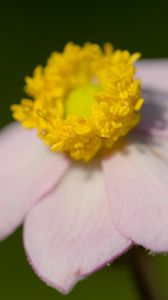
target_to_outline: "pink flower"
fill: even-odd
[[[16,229],[20,224],[24,223],[24,245],[28,259],[33,269],[41,279],[51,286],[63,293],[69,292],[76,282],[112,261],[126,251],[134,244],[139,244],[154,252],[163,252],[168,251],[168,151],[168,86],[167,82],[168,74],[168,60],[145,60],[138,64],[138,74],[142,79],[142,83],[145,102],[142,113],[142,120],[139,126],[130,134],[123,147],[116,150],[113,154],[101,159],[97,158],[88,164],[73,161],[62,154],[51,153],[36,136],[35,130],[28,131],[15,123],[8,126],[0,133],[0,163],[1,167],[0,176],[1,183],[0,210],[0,238],[4,239]]]

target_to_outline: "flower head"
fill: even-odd
[[[113,51],[111,44],[105,44],[104,51],[97,45],[87,43],[82,47],[69,43],[66,46],[62,54],[56,52],[51,55],[45,68],[39,66],[35,69],[33,78],[26,78],[26,91],[34,100],[23,99],[20,105],[12,105],[13,114],[15,119],[20,121],[24,127],[31,128],[37,128],[40,138],[50,147],[52,151],[57,151],[69,153],[73,159],[88,161],[102,148],[111,148],[116,141],[121,137],[125,135],[136,126],[140,119],[139,111],[143,103],[143,99],[140,96],[140,81],[134,78],[135,69],[133,63],[140,57],[139,53],[130,55],[128,51]]]
[[[134,78],[135,70],[133,64],[139,55],[135,54],[131,56],[127,51],[113,51],[110,45],[106,45],[103,52],[97,45],[87,44],[82,48],[69,43],[62,54],[54,52],[45,68],[37,67],[32,78],[27,78],[26,92],[34,99],[23,99],[21,104],[12,106],[14,117],[21,122],[23,126],[33,130],[26,130],[18,124],[14,123],[3,130],[0,135],[0,239],[4,238],[14,231],[20,224],[24,222],[24,244],[29,261],[35,271],[46,283],[64,293],[68,292],[76,282],[119,256],[135,243],[157,252],[168,251],[168,203],[167,199],[168,189],[168,153],[168,88],[167,84],[168,68],[168,61],[143,61],[138,64],[138,74],[141,78],[145,102],[142,109],[142,119],[137,127],[140,118],[139,111],[143,102],[140,93],[140,81]],[[107,155],[98,155],[94,160],[90,161],[94,156],[105,148],[114,149]],[[88,165],[75,160],[89,161]],[[39,136],[49,147],[44,144],[37,136],[37,130]]]

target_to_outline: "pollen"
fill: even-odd
[[[105,148],[112,148],[116,141],[130,132],[140,122],[140,110],[143,104],[140,81],[134,78],[135,70],[134,62],[141,56],[138,52],[131,55],[128,51],[114,50],[111,44],[105,44],[103,48],[95,44],[87,43],[82,47],[69,42],[65,47],[62,53],[56,52],[52,53],[45,67],[37,66],[32,77],[27,76],[25,90],[29,98],[22,99],[20,104],[15,104],[11,106],[13,116],[16,120],[21,122],[24,127],[29,129],[36,128],[39,136],[50,149],[54,152],[64,152],[68,154],[75,160],[82,160],[86,162],[90,160],[99,152]]]

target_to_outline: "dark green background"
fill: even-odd
[[[107,41],[112,42],[116,48],[128,49],[132,52],[139,50],[145,58],[168,57],[168,7],[165,1],[78,1],[67,1],[35,1],[27,1],[23,2],[13,1],[2,2],[0,6],[0,97],[1,101],[0,112],[0,127],[11,121],[11,115],[9,111],[9,104],[18,102],[23,95],[24,76],[31,74],[36,64],[44,64],[49,54],[54,50],[61,50],[66,42],[70,40],[81,44],[86,41],[96,42],[102,44]],[[50,288],[45,286],[33,273],[26,261],[22,244],[22,234],[20,229],[15,234],[5,241],[0,243],[0,299],[48,299],[59,299],[64,298]],[[130,262],[130,257],[127,255],[111,266],[104,269],[78,285],[66,299],[82,299],[91,298],[100,299],[131,300],[144,299],[137,283],[137,277]],[[168,258],[164,256],[151,257],[147,256],[143,260],[143,271],[146,282],[154,292],[161,300],[168,299]]]

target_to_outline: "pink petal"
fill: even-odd
[[[137,63],[137,77],[141,78],[141,79],[143,86],[144,89],[154,89],[166,92],[167,94],[168,90],[167,78],[168,74],[168,59],[144,59],[146,60],[141,60],[141,61]]]
[[[37,201],[55,185],[66,170],[69,164],[67,160],[62,156],[50,153],[48,149],[36,136],[35,131],[29,131],[14,123],[14,124],[8,126],[3,130],[1,131],[0,138],[0,164],[1,168],[0,171],[0,238],[2,239],[11,233],[22,221],[25,215],[35,201]]]
[[[168,74],[168,60],[145,60],[137,64],[138,76],[142,80],[143,94],[145,101],[142,111],[142,119],[139,125],[138,129],[156,135],[164,136],[168,137],[168,80],[167,82]]]
[[[131,239],[136,243],[141,245],[153,251],[168,251],[168,164],[168,153],[165,152],[167,146],[162,148],[154,141],[142,139],[142,136],[136,137],[134,135],[134,139],[124,149],[117,152],[107,159],[103,161],[103,165],[105,177],[105,182],[107,190],[107,194],[111,205],[111,211],[115,225],[119,232]]]
[[[115,229],[112,222],[107,205],[101,169],[99,169],[99,165],[90,164],[86,165],[74,163],[61,182],[44,200],[36,205],[31,211],[26,219],[25,230],[25,245],[31,265],[35,271],[45,282],[63,293],[67,293],[74,285],[78,281],[109,262],[122,253],[130,246],[130,241],[119,234]]]

